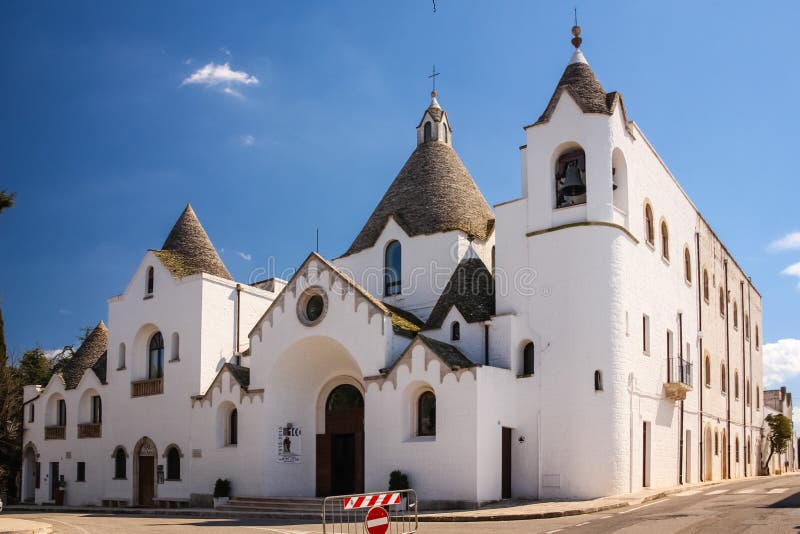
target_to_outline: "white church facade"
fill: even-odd
[[[22,498],[30,502],[51,502],[63,476],[67,505],[100,504],[104,499],[135,506],[211,494],[216,478],[229,478],[236,496],[315,496],[386,490],[391,470],[402,470],[428,507],[471,506],[504,498],[590,498],[691,482],[753,476],[760,471],[762,404],[761,296],[627,113],[621,94],[605,92],[580,51],[580,30],[575,28],[574,53],[543,114],[525,129],[526,144],[521,147],[521,197],[490,207],[453,148],[451,121],[434,96],[417,127],[417,146],[348,250],[333,261],[311,253],[290,280],[271,279],[249,285],[233,280],[189,205],[160,249],[147,251],[124,292],[108,300],[108,326],[100,322],[64,371],[45,384],[25,386]]]

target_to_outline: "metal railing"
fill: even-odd
[[[381,507],[387,512],[389,521],[387,534],[412,534],[418,531],[418,504],[416,492],[410,489],[405,490],[333,496],[327,497],[323,500],[322,510],[323,534],[361,534],[366,532],[366,515],[372,508]]]
[[[84,438],[100,438],[102,433],[102,425],[99,423],[83,423],[77,425],[77,435],[79,439]]]
[[[693,382],[693,366],[691,362],[681,358],[674,357],[669,359],[668,378],[668,383],[680,383],[691,386]]]
[[[135,381],[131,383],[131,397],[137,397],[154,395],[163,393],[163,378]]]
[[[52,440],[56,439],[65,440],[65,426],[46,426],[44,430],[45,430],[45,440]]]

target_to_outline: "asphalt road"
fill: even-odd
[[[453,523],[421,523],[419,533],[535,533],[554,534],[558,532],[583,534],[608,533],[759,533],[779,534],[800,531],[800,476],[771,477],[698,488],[640,505],[606,512],[561,518],[505,522]],[[322,534],[321,525],[294,524],[270,520],[206,519],[135,515],[121,517],[80,514],[29,513],[0,515],[0,527],[3,517],[14,517],[51,523],[58,534],[114,534],[145,533],[186,534],[190,533],[215,534]],[[354,529],[354,533],[361,534],[362,530]]]

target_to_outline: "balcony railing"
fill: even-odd
[[[77,434],[79,439],[86,438],[100,438],[102,433],[102,425],[99,423],[83,423],[77,425]]]
[[[65,440],[65,426],[45,426],[45,440],[52,440],[56,439]]]
[[[688,391],[691,391],[693,380],[693,367],[690,362],[681,358],[669,358],[668,363],[668,372],[667,381],[664,386],[666,397],[672,400],[684,400]]]
[[[131,397],[137,397],[155,395],[163,393],[163,378],[156,378],[158,379],[153,379],[137,381],[131,383]]]

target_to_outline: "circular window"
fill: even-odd
[[[299,320],[308,327],[316,324],[322,320],[327,310],[327,297],[321,287],[313,287],[306,290],[300,297],[297,303],[297,312]]]

